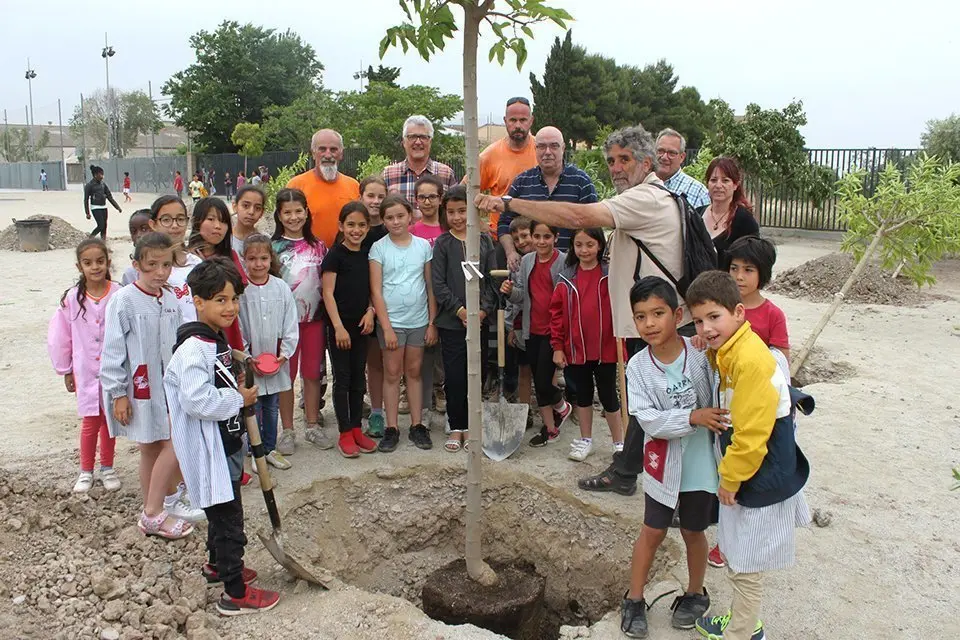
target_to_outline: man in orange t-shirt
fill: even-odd
[[[311,170],[296,176],[287,183],[286,187],[300,189],[306,196],[312,221],[311,227],[315,236],[324,242],[328,248],[332,247],[339,228],[339,215],[343,206],[350,201],[359,199],[359,185],[356,180],[339,172],[338,166],[343,157],[343,145],[342,136],[334,130],[322,129],[315,133],[311,142],[311,149],[316,167]]]
[[[480,155],[480,191],[489,190],[490,194],[498,197],[506,194],[517,175],[536,166],[537,162],[534,140],[530,133],[533,123],[533,118],[529,102],[525,97],[514,97],[507,100],[504,122],[508,135],[488,146]],[[495,237],[499,213],[495,211],[490,213],[490,226]]]

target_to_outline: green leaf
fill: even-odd
[[[524,34],[533,39],[534,35],[534,34],[531,28],[527,25],[522,25],[521,28]]]
[[[400,7],[404,12],[408,20],[412,20],[413,19],[407,4],[407,0],[399,0]]]
[[[517,68],[519,72],[521,70],[528,56],[528,54],[524,40],[519,38],[514,41],[514,46],[513,48],[515,52],[517,61]]]
[[[391,40],[389,35],[385,35],[381,40],[379,46],[379,58],[382,59],[388,49],[391,45]]]

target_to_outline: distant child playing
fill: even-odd
[[[377,333],[384,359],[384,398],[387,428],[378,448],[384,452],[394,451],[399,442],[398,416],[401,374],[406,377],[411,420],[409,438],[420,450],[433,448],[429,432],[422,422],[421,368],[423,349],[437,343],[437,333],[435,323],[436,307],[431,278],[431,249],[428,241],[410,234],[410,222],[413,216],[413,206],[397,193],[385,197],[381,207],[381,215],[388,232],[387,236],[373,244],[369,256],[371,296],[378,320]]]
[[[720,504],[718,538],[734,593],[730,614],[698,619],[697,630],[708,639],[741,640],[762,640],[764,634],[760,618],[763,573],[792,566],[795,555],[795,527],[809,523],[809,511],[802,492],[810,472],[809,464],[796,443],[792,401],[788,384],[771,351],[750,328],[736,282],[729,274],[711,270],[696,277],[684,296],[699,334],[709,348],[707,355],[719,375],[718,408],[729,410],[731,426],[716,439],[715,458],[718,462]]]
[[[129,202],[133,200],[130,195],[131,189],[131,181],[130,177],[129,172],[124,172],[124,177],[122,189],[125,198],[125,202]]]
[[[278,469],[288,469],[292,466],[276,448],[279,404],[280,394],[292,390],[289,360],[296,351],[299,341],[299,316],[294,296],[290,288],[280,277],[279,261],[273,249],[271,239],[263,234],[255,233],[246,237],[242,250],[247,269],[248,285],[240,299],[239,319],[250,355],[255,357],[265,354],[276,356],[281,366],[275,373],[264,374],[254,365],[255,383],[260,392],[256,411],[267,462]],[[283,429],[292,431],[294,427],[292,421],[284,424]]]
[[[291,289],[297,304],[299,328],[299,341],[297,349],[290,360],[292,381],[296,380],[298,371],[302,372],[304,383],[304,410],[306,418],[305,439],[321,449],[331,449],[335,444],[323,431],[322,416],[320,412],[325,370],[325,328],[322,319],[321,266],[328,249],[322,241],[315,237],[312,230],[312,219],[304,193],[298,189],[284,188],[277,193],[274,215],[275,229],[272,239],[274,249],[278,256],[282,278]],[[280,394],[280,413],[283,424],[293,424],[294,395],[292,389]],[[281,453],[295,449],[295,431],[285,429],[277,443]]]
[[[239,298],[244,286],[238,270],[230,259],[216,256],[198,266],[187,276],[197,309],[198,322],[184,323],[177,332],[172,356],[163,379],[170,415],[174,445],[187,486],[197,505],[204,509],[209,523],[207,541],[208,561],[201,570],[209,582],[222,581],[225,588],[215,607],[221,615],[232,616],[272,609],[279,601],[279,594],[249,586],[257,577],[256,571],[244,568],[243,557],[246,542],[240,488],[243,458],[241,409],[257,403],[258,387],[243,387],[233,375],[231,351],[222,330],[234,322],[239,311]]]
[[[704,531],[712,523],[718,479],[713,458],[713,437],[710,430],[721,431],[727,427],[727,410],[712,408],[712,374],[705,354],[677,333],[677,325],[684,318],[675,289],[663,278],[648,276],[637,281],[629,293],[636,329],[647,346],[630,359],[626,370],[629,410],[644,432],[644,523],[633,550],[630,587],[621,604],[621,631],[630,638],[647,638],[645,588],[656,552],[665,539],[676,510],[679,514],[680,530],[687,552],[688,582],[683,595],[677,597],[673,604],[672,627],[692,630],[698,618],[709,610],[710,600],[704,587],[708,545]]]
[[[151,213],[151,209],[141,209],[134,212],[129,219],[128,224],[131,238],[131,242],[135,245],[140,236],[151,231],[150,225]],[[137,277],[136,269],[131,265],[125,269],[120,282],[120,286],[126,286],[136,281]]]
[[[385,428],[385,418],[383,408],[383,358],[378,339],[374,331],[368,338],[367,361],[367,386],[370,397],[371,413],[368,420],[367,435],[374,438],[382,438]],[[369,228],[363,242],[363,247],[368,253],[374,243],[388,234],[380,214],[381,204],[387,194],[386,183],[380,175],[373,175],[360,182],[359,189],[361,196],[361,202],[365,205],[370,216]]]
[[[561,391],[552,383],[556,369],[553,359],[553,350],[550,343],[551,302],[555,285],[566,255],[554,248],[559,229],[531,220],[530,228],[534,251],[522,257],[518,273],[501,285],[501,292],[508,296],[509,301],[522,307],[522,340],[532,372],[537,399],[543,424],[542,431],[531,439],[530,446],[541,448],[558,437],[562,425],[572,412],[572,406],[563,397]]]
[[[360,453],[374,453],[378,444],[362,433],[362,418],[368,338],[374,329],[375,312],[370,303],[370,279],[369,252],[363,246],[368,230],[369,213],[361,202],[352,201],[342,207],[339,217],[339,234],[342,239],[332,247],[325,257],[322,266],[322,292],[327,315],[327,341],[333,372],[333,402],[339,429],[338,449],[343,456],[349,458],[358,457]]]
[[[97,238],[88,238],[80,243],[76,250],[77,268],[80,273],[77,285],[65,291],[48,327],[48,353],[58,374],[63,376],[66,390],[77,395],[78,411],[82,419],[80,438],[80,475],[72,490],[80,494],[92,488],[94,477],[94,464],[98,440],[100,444],[100,479],[105,489],[113,491],[120,488],[120,480],[113,468],[115,447],[115,439],[110,436],[102,403],[102,392],[99,379],[99,361],[102,356],[106,309],[110,297],[120,289],[120,285],[111,281],[109,252],[103,241]]]
[[[623,452],[623,430],[617,391],[617,341],[613,332],[612,311],[608,283],[607,266],[599,263],[607,243],[602,228],[577,229],[571,240],[572,247],[565,260],[550,305],[551,319],[550,330],[554,364],[573,380],[576,389],[577,407],[581,437],[572,441],[568,458],[583,462],[593,450],[592,434],[594,382],[610,429],[614,452]]]
[[[265,193],[257,187],[250,185],[239,188],[233,200],[233,211],[236,217],[231,238],[231,245],[234,252],[240,259],[241,267],[245,268],[243,257],[244,251],[244,241],[251,235],[257,232],[256,225],[263,216],[265,203]]]
[[[114,437],[123,436],[138,444],[140,451],[140,482],[145,505],[137,524],[142,533],[170,539],[183,538],[193,531],[193,526],[184,519],[169,516],[164,507],[167,490],[177,472],[177,461],[171,442],[166,400],[162,381],[163,373],[169,363],[181,318],[180,308],[174,295],[165,287],[173,264],[173,247],[169,236],[151,232],[140,237],[134,251],[134,264],[139,274],[137,281],[112,295],[107,306],[103,347],[99,372],[110,435]]]
[[[444,195],[441,218],[448,231],[438,238],[434,247],[431,269],[432,282],[437,308],[436,323],[440,337],[446,392],[446,410],[451,432],[444,447],[448,452],[460,451],[466,439],[467,425],[467,364],[468,354],[466,340],[467,311],[466,306],[466,283],[462,263],[466,260],[467,216],[467,195],[465,185],[455,185]],[[496,317],[497,296],[488,276],[481,280],[480,295],[481,347],[485,344],[487,318]],[[494,243],[488,234],[480,233],[480,273],[488,274],[494,266]]]

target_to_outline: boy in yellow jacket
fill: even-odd
[[[717,543],[726,560],[734,594],[730,612],[725,615],[698,619],[696,629],[709,640],[762,640],[765,636],[759,617],[762,594],[762,573],[794,564],[795,528],[809,523],[809,511],[801,491],[809,476],[809,465],[795,441],[793,406],[787,379],[768,348],[747,323],[737,284],[729,274],[717,270],[700,274],[688,288],[685,298],[699,335],[709,347],[708,356],[720,379],[715,400],[719,408],[730,410],[731,427],[716,439],[715,454],[718,461],[720,511]]]

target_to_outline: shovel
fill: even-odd
[[[505,348],[504,311],[501,303],[497,313],[497,336],[499,391],[499,402],[483,402],[483,428],[482,449],[486,456],[495,461],[502,461],[515,452],[521,445],[526,429],[527,415],[530,407],[525,403],[519,404],[507,402],[503,392],[503,387],[505,360]],[[496,278],[507,278],[511,272],[504,270],[491,270],[490,276]]]
[[[266,453],[262,444],[254,405],[242,408],[249,441],[259,477],[259,482],[272,526],[272,534],[268,536],[259,531],[257,535],[268,551],[292,576],[329,589],[335,577],[325,571],[318,576],[286,550],[282,541],[281,521],[273,490],[274,486],[265,457]],[[279,367],[274,368],[275,359],[263,358],[262,367],[260,359],[251,357],[235,349],[232,354],[235,361],[243,362],[245,366],[245,383],[248,388],[254,385],[254,363],[262,373],[269,373],[271,369],[275,372]]]

